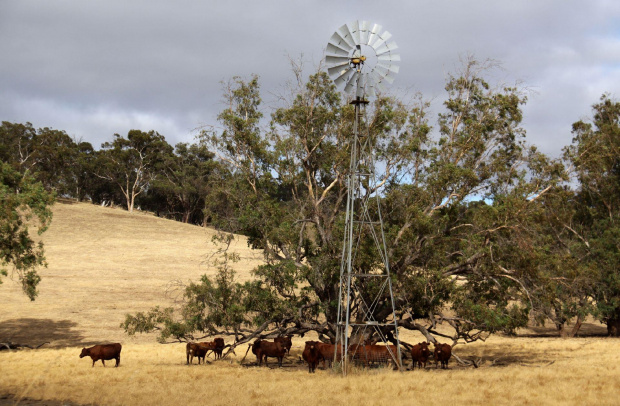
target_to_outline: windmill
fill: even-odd
[[[343,375],[347,374],[350,354],[363,360],[368,356],[361,340],[369,332],[374,332],[386,345],[390,340],[396,347],[386,346],[389,356],[398,366],[402,365],[394,300],[376,177],[373,153],[373,143],[369,134],[364,135],[360,129],[363,110],[368,102],[367,97],[376,97],[377,92],[384,91],[386,84],[391,84],[399,70],[397,63],[401,57],[395,53],[397,46],[391,39],[391,34],[379,25],[364,21],[356,21],[340,27],[331,37],[326,48],[325,60],[328,73],[336,85],[350,95],[355,109],[353,135],[350,146],[350,163],[347,181],[348,196],[346,206],[346,215],[341,262],[335,359],[342,367]],[[368,267],[363,265],[357,249],[365,238],[370,238],[381,258],[381,264]],[[379,310],[384,311],[391,306],[391,315],[386,318],[376,319],[376,314]]]

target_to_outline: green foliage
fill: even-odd
[[[620,247],[618,243],[620,235],[620,102],[614,101],[607,95],[603,95],[599,103],[593,106],[593,119],[591,123],[580,121],[573,124],[573,144],[565,149],[565,159],[572,164],[579,187],[571,202],[573,209],[570,225],[571,234],[570,239],[571,253],[576,259],[582,277],[590,282],[586,293],[594,304],[593,312],[600,320],[609,324],[620,322],[620,279],[617,274],[620,267]]]
[[[386,230],[390,266],[393,273],[398,315],[404,327],[434,332],[436,323],[448,322],[455,329],[454,339],[475,340],[484,332],[511,331],[524,324],[536,299],[535,286],[552,261],[537,262],[549,252],[549,245],[541,245],[539,218],[543,200],[564,179],[563,166],[524,144],[521,107],[527,98],[516,87],[493,87],[480,75],[490,67],[470,59],[458,76],[450,77],[446,86],[448,94],[444,113],[439,115],[438,138],[432,137],[427,115],[428,103],[419,98],[411,107],[389,97],[379,97],[367,110],[363,120],[369,142],[375,145],[379,184],[383,184],[381,208]],[[278,332],[313,330],[332,338],[336,315],[344,209],[353,107],[343,102],[326,74],[319,72],[298,83],[288,104],[272,112],[270,131],[262,135],[258,123],[262,116],[256,76],[247,82],[235,77],[225,90],[229,106],[219,117],[223,132],[204,132],[202,140],[229,168],[228,186],[220,185],[219,193],[228,203],[225,221],[214,223],[248,236],[251,247],[264,249],[266,264],[254,270],[257,281],[239,286],[244,305],[235,321],[255,328],[268,323]],[[373,244],[362,237],[354,266],[363,269],[379,269],[381,261]],[[379,299],[374,318],[384,320],[389,316],[390,302],[385,296]],[[361,295],[371,294],[379,287],[367,282]],[[453,305],[458,316],[449,317],[441,311]],[[197,290],[191,294],[203,297]]]
[[[146,191],[152,182],[159,174],[160,167],[165,159],[173,150],[165,140],[165,137],[155,131],[145,132],[138,130],[130,130],[126,138],[114,133],[114,141],[102,144],[102,150],[99,156],[96,172],[97,176],[114,184],[123,193],[128,211],[133,212],[136,197]]]
[[[40,277],[37,272],[37,267],[46,266],[42,242],[36,243],[29,233],[29,227],[33,226],[37,228],[39,235],[47,229],[52,216],[49,206],[54,203],[54,194],[45,191],[41,183],[37,182],[29,175],[23,175],[16,171],[10,164],[0,161],[0,275],[8,275],[8,268],[12,269],[17,275],[24,292],[33,301],[38,294],[37,286],[40,281]]]

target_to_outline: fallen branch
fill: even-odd
[[[23,348],[33,349],[37,349],[46,344],[49,344],[49,342],[45,342],[35,347],[33,347],[29,345],[22,344],[10,342],[6,342],[4,343],[0,343],[0,350],[2,350],[5,348],[9,350],[9,351],[13,349],[16,350]]]
[[[252,344],[250,344],[252,343],[248,344],[248,349],[247,349],[245,354],[241,361],[240,360],[240,364],[243,364],[243,362],[245,359],[248,353],[250,348],[251,348]]]

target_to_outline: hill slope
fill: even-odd
[[[126,313],[144,311],[156,305],[172,306],[174,294],[166,295],[166,290],[174,285],[174,281],[185,282],[198,279],[202,274],[212,274],[216,271],[208,266],[208,258],[217,250],[211,241],[213,230],[159,218],[143,213],[132,214],[119,209],[105,208],[85,203],[71,204],[57,203],[53,208],[54,216],[50,228],[43,234],[48,268],[40,271],[42,277],[39,296],[34,303],[29,301],[18,284],[7,278],[0,288],[0,339],[36,345],[49,340],[52,346],[84,345],[93,342],[112,341],[135,342],[152,341],[153,337],[143,336],[128,338],[119,327]],[[248,249],[245,237],[238,237],[232,248],[241,255],[242,261],[234,265],[240,280],[249,278],[251,269],[261,262],[261,253]]]

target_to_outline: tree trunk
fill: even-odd
[[[570,332],[568,336],[571,337],[575,337],[579,330],[583,322],[583,318],[580,314],[577,318],[575,325],[573,327]]]
[[[618,317],[612,317],[614,318],[607,319],[606,324],[607,324],[608,336],[615,337],[620,337],[620,318]]]
[[[560,338],[561,337],[565,337],[567,336],[567,332],[564,324],[555,323],[556,327],[557,331],[558,330]]]

